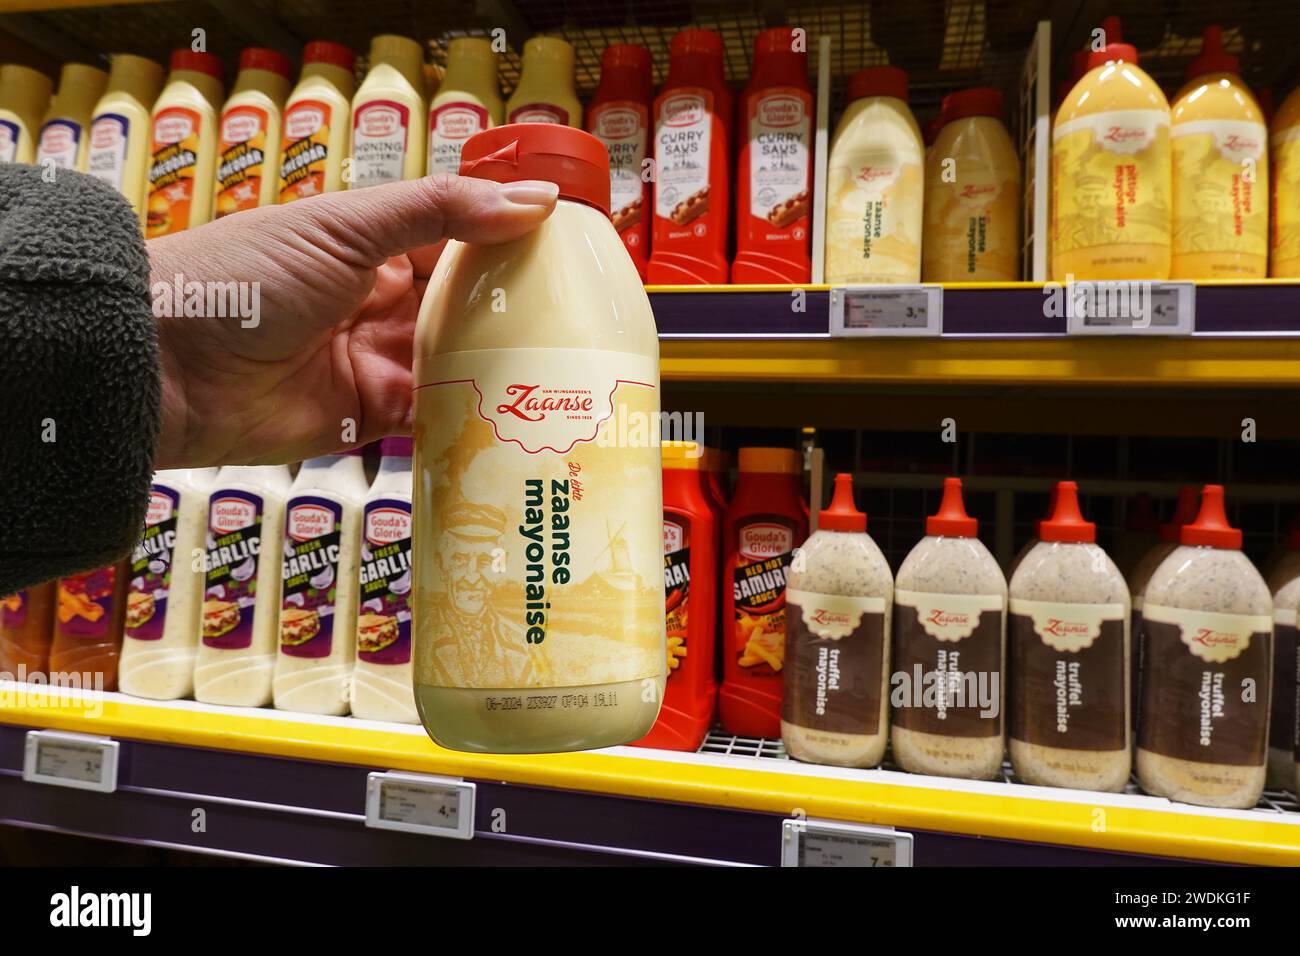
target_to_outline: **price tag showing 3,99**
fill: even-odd
[[[830,294],[830,323],[829,332],[832,337],[877,336],[939,336],[942,330],[943,290],[938,284],[912,286],[833,287]]]
[[[913,835],[889,828],[818,820],[792,819],[783,822],[782,867],[912,867]]]
[[[26,735],[23,775],[24,781],[103,792],[114,792],[117,786],[119,743],[107,737],[45,730],[31,730]]]
[[[467,840],[474,836],[476,784],[458,778],[406,773],[391,771],[369,773],[367,788],[366,825],[370,827]]]

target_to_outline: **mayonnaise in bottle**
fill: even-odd
[[[151,111],[163,83],[163,68],[154,61],[129,54],[113,54],[107,89],[94,108],[85,171],[121,192],[143,220],[146,180],[150,155]]]
[[[35,158],[37,137],[41,121],[50,99],[52,82],[44,73],[18,64],[6,64],[0,68],[0,163],[32,163]]]
[[[124,639],[119,666],[119,688],[127,694],[156,700],[173,700],[191,696],[205,580],[205,545],[209,495],[217,468],[162,470],[155,474],[146,515],[145,529],[128,565],[128,588]]]
[[[424,173],[426,162],[426,140],[423,59],[422,47],[416,41],[398,35],[378,35],[371,40],[370,67],[352,102],[352,138],[353,174],[351,189],[421,177]]]
[[[383,439],[380,469],[366,497],[363,513],[360,553],[357,635],[357,657],[352,684],[352,714],[358,718],[419,724],[413,693],[413,670],[411,660],[411,552],[412,442],[410,438],[393,437]]]
[[[62,67],[58,89],[46,113],[37,149],[37,162],[41,164],[48,162],[59,168],[72,169],[84,171],[89,142],[88,129],[93,108],[104,92],[108,76],[103,70],[83,64],[69,63]]]
[[[313,41],[305,47],[300,81],[291,93],[284,112],[283,143],[280,159],[279,203],[284,203],[343,188],[342,163],[349,150],[351,99],[354,87],[354,55],[346,46],[326,41]]]
[[[281,561],[286,496],[292,483],[287,465],[255,466],[227,465],[220,470],[208,501],[206,576],[200,640],[194,674],[194,699],[207,703],[259,707],[270,703],[279,628]]]
[[[362,507],[368,489],[360,447],[354,451],[310,459],[302,464],[290,490],[284,526],[279,642],[274,672],[273,698],[276,708],[316,714],[347,715],[356,647],[358,560]]]
[[[507,123],[549,123],[582,128],[582,108],[574,90],[574,51],[571,45],[559,38],[540,36],[528,40],[524,47],[523,60],[519,82],[506,104]]]
[[[430,104],[428,128],[428,173],[454,174],[458,172],[462,146],[469,137],[482,130],[500,125],[503,121],[504,105],[499,92],[497,56],[488,39],[473,37],[453,39],[449,45],[446,76]]]
[[[146,238],[156,238],[206,223],[211,218],[213,194],[212,184],[216,166],[218,113],[222,97],[221,60],[212,54],[180,48],[172,53],[169,78],[152,111],[151,153],[145,227]]]
[[[1300,278],[1300,88],[1296,88],[1284,101],[1273,119],[1270,133],[1273,167],[1271,198],[1272,222],[1270,245],[1270,278]]]
[[[239,73],[231,95],[226,102],[220,118],[214,218],[263,205],[275,204],[278,195],[282,113],[290,82],[291,62],[274,49],[248,48],[241,52]]]

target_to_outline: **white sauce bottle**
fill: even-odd
[[[574,49],[567,41],[556,37],[536,36],[525,42],[519,82],[506,103],[507,123],[549,123],[582,128],[582,107],[574,90]]]
[[[366,497],[363,510],[360,550],[357,634],[357,655],[352,688],[352,715],[360,718],[418,724],[419,720],[414,701],[411,655],[411,623],[410,595],[412,583],[411,557],[412,439],[391,436],[381,442],[382,457],[378,473]]]
[[[173,700],[191,696],[205,580],[206,534],[209,496],[217,468],[162,470],[156,473],[150,494],[145,530],[128,566],[129,581],[123,646],[119,666],[119,688],[125,693],[150,699]]]
[[[372,39],[370,49],[370,69],[352,101],[352,121],[353,189],[423,176],[426,166],[426,114],[422,47],[415,40],[395,35],[379,35]]]
[[[361,447],[353,451],[310,459],[302,464],[290,490],[285,512],[279,638],[273,681],[273,704],[280,709],[316,714],[339,715],[348,714],[356,641],[358,561],[362,506],[368,490]]]
[[[57,167],[84,171],[88,152],[89,137],[88,132],[92,111],[104,92],[108,77],[106,72],[95,67],[77,63],[68,63],[62,67],[58,89],[46,113],[37,148],[36,163],[41,164],[50,163]]]
[[[209,498],[205,592],[199,646],[194,675],[194,699],[207,703],[259,707],[269,704],[278,633],[282,540],[286,496],[292,483],[288,465],[253,466],[227,465],[218,474]]]
[[[487,38],[463,37],[452,40],[449,45],[446,76],[431,102],[428,120],[428,154],[427,173],[432,174],[456,174],[459,170],[462,145],[469,137],[485,129],[501,125],[505,107],[499,92],[497,56]]]

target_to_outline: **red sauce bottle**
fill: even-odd
[[[63,577],[58,580],[54,635],[49,654],[50,674],[77,675],[82,689],[116,690],[119,658],[123,635],[128,575],[126,565],[116,565]],[[97,686],[96,680],[102,680],[102,688]]]
[[[797,451],[781,448],[741,448],[739,456],[739,476],[724,522],[723,624],[724,678],[719,697],[722,725],[727,732],[740,736],[774,738],[780,737],[785,633],[785,579],[795,546],[802,543],[808,535],[808,520],[802,501],[802,458]]]
[[[55,582],[51,581],[0,598],[0,673],[10,675],[13,679],[22,680],[33,673],[46,674],[49,652],[52,637],[55,602]]]
[[[729,280],[726,254],[729,213],[729,171],[733,97],[724,80],[721,36],[709,30],[690,29],[679,32],[671,41],[669,74],[654,104],[654,146],[655,174],[652,249],[646,280],[652,284],[724,284]]]
[[[812,190],[813,96],[807,80],[807,51],[795,49],[797,37],[790,27],[767,29],[755,38],[753,70],[749,84],[740,97],[738,114],[741,148],[737,172],[736,253],[731,275],[732,283],[769,283],[790,284],[807,283],[811,277],[810,246]]]

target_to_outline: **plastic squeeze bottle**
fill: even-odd
[[[391,436],[382,440],[380,467],[364,501],[360,550],[356,661],[352,686],[352,714],[358,718],[419,724],[413,692],[411,589],[413,584],[411,555],[412,439]]]
[[[945,97],[943,111],[945,121],[927,158],[922,279],[927,282],[1007,282],[1020,278],[1020,163],[1016,148],[1003,122],[1003,98],[1000,90],[974,87]]]
[[[539,36],[525,42],[519,82],[506,104],[507,123],[547,123],[582,128],[582,108],[574,90],[574,51],[570,44],[560,38]]]
[[[1288,534],[1287,548],[1267,578],[1268,585],[1273,594],[1274,614],[1274,640],[1272,701],[1270,713],[1268,764],[1266,786],[1270,789],[1290,789],[1295,783],[1295,748],[1297,673],[1297,607],[1300,603],[1300,527],[1293,527]]]
[[[273,49],[247,48],[241,52],[239,71],[234,87],[221,113],[216,177],[215,218],[263,205],[274,204],[278,199],[282,120],[282,112],[289,89],[292,65],[288,58]]]
[[[226,465],[219,471],[209,498],[206,541],[205,586],[200,638],[194,676],[194,699],[208,703],[258,707],[270,704],[279,626],[281,567],[285,504],[291,481],[288,465],[244,466]]]
[[[678,32],[671,41],[669,72],[654,105],[654,153],[655,171],[652,252],[647,269],[647,280],[652,284],[726,284],[729,274],[726,254],[729,207],[730,147],[734,99],[724,80],[721,37],[712,31],[691,29]]]
[[[53,85],[50,79],[40,71],[16,64],[0,65],[0,163],[34,163],[41,121],[49,103]]]
[[[1142,788],[1153,795],[1205,806],[1248,808],[1258,801],[1265,781],[1272,660],[1273,602],[1266,582],[1240,549],[1242,533],[1227,524],[1222,486],[1206,485],[1197,519],[1180,530],[1179,545],[1158,568],[1147,586],[1143,608],[1144,662],[1141,712],[1138,731],[1137,776]],[[1242,692],[1253,681],[1254,696]]]
[[[812,175],[813,98],[807,79],[807,56],[801,47],[796,53],[794,34],[788,26],[761,31],[755,39],[752,75],[738,102],[740,155],[737,172],[736,251],[731,277],[733,283],[797,283],[810,281],[811,270],[809,246]]]
[[[218,114],[222,97],[221,60],[212,54],[182,48],[172,53],[168,81],[153,108],[148,194],[146,210],[146,238],[155,238],[206,223],[211,218],[218,139]]]
[[[960,479],[947,478],[939,511],[926,520],[926,536],[914,547],[898,570],[894,595],[893,669],[900,682],[891,688],[891,729],[893,757],[904,770],[943,776],[990,780],[1001,770],[1004,748],[1006,582],[996,561],[977,537],[978,523],[965,512]]]
[[[119,564],[61,578],[58,582],[54,634],[49,651],[49,670],[51,675],[64,675],[65,686],[79,686],[83,689],[113,691],[117,689],[119,658],[122,644],[127,582],[125,565]]]
[[[647,295],[609,217],[609,163],[601,141],[580,130],[557,125],[517,124],[480,132],[463,147],[461,174],[500,182],[523,203],[540,199],[534,180],[558,184],[558,208],[537,230],[519,239],[488,246],[450,242],[440,258],[421,309],[415,342],[415,696],[423,724],[437,743],[455,749],[482,752],[547,752],[609,746],[639,739],[650,730],[661,707],[666,673],[660,453],[658,446],[658,339]],[[501,296],[483,296],[484,281],[503,291]]]
[[[1089,70],[1064,99],[1054,123],[1052,157],[1052,276],[1058,280],[1164,280],[1170,275],[1172,197],[1168,102],[1157,84],[1139,67],[1136,47],[1113,41],[1102,51],[1089,53]]]
[[[164,77],[162,66],[152,60],[128,54],[113,54],[106,92],[94,106],[85,171],[121,192],[132,204],[143,223],[147,177],[150,157],[151,111],[161,89]]]
[[[352,138],[353,176],[350,189],[417,178],[425,174],[427,159],[426,101],[424,97],[423,48],[414,40],[396,35],[378,35],[371,40],[368,73],[354,96],[352,106]]]
[[[1223,50],[1219,26],[1205,28],[1202,54],[1187,67],[1185,84],[1172,102],[1170,131],[1173,168],[1173,250],[1171,277],[1175,279],[1212,279],[1265,278],[1268,271],[1268,176],[1267,127],[1261,108],[1238,74],[1238,59]]]
[[[611,218],[641,277],[645,279],[650,247],[649,210],[651,190],[646,164],[653,94],[650,51],[644,47],[627,44],[614,44],[607,47],[602,56],[601,80],[587,112],[587,130],[603,142],[610,156]]]
[[[903,70],[888,66],[865,69],[852,75],[847,86],[850,103],[834,131],[829,156],[825,270],[827,283],[916,283],[920,280],[924,182],[924,149],[920,129],[907,104],[908,80]]]
[[[209,492],[219,470],[215,468],[158,471],[151,487],[144,532],[129,561],[123,649],[119,667],[119,682],[122,692],[146,698],[168,701],[192,696],[194,667],[200,633],[205,577],[205,545]]]
[[[1120,570],[1096,542],[1096,525],[1082,519],[1075,482],[1059,482],[1055,514],[1040,524],[1040,542],[1027,554],[1009,583],[1007,654],[1010,679],[1008,731],[1010,756],[1017,777],[1028,784],[1116,792],[1124,790],[1131,768],[1129,717],[1130,607],[1128,590]]]
[[[476,37],[453,39],[449,44],[446,74],[430,104],[428,123],[428,174],[456,174],[459,170],[462,147],[467,139],[479,131],[503,124],[504,106],[499,89],[497,56],[488,39]]]
[[[49,581],[0,598],[0,673],[7,679],[26,681],[30,675],[46,675],[50,647],[53,636],[56,595],[56,582]]]
[[[787,752],[801,760],[838,766],[869,767],[880,764],[888,738],[888,694],[893,576],[884,556],[867,531],[867,516],[855,507],[851,474],[837,474],[832,502],[819,515],[817,530],[801,546],[803,560],[790,570],[788,581],[785,659],[787,663],[781,729]]]
[[[59,168],[85,170],[90,138],[88,134],[93,109],[103,94],[109,76],[105,71],[85,64],[69,63],[62,66],[58,89],[49,106],[41,130],[36,159],[38,163],[50,162]]]
[[[343,188],[342,163],[349,150],[351,126],[351,100],[354,88],[354,54],[346,46],[326,41],[313,41],[305,46],[301,78],[289,97],[284,114],[283,144],[280,157],[279,203],[284,203]]]
[[[1296,89],[1286,98],[1272,120],[1270,141],[1273,161],[1271,238],[1270,243],[1270,277],[1293,278],[1300,277],[1300,89]]]

